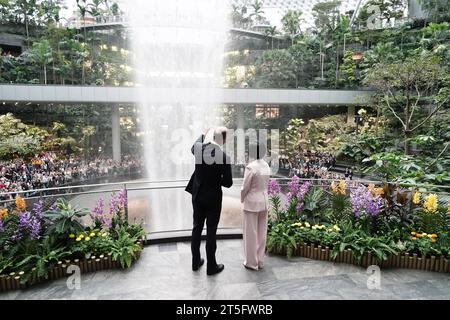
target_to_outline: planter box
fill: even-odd
[[[97,257],[93,255],[90,259],[84,260],[74,259],[73,261],[69,260],[60,261],[49,271],[47,279],[43,278],[36,279],[36,278],[31,279],[30,284],[22,284],[21,280],[24,274],[23,272],[18,274],[14,273],[0,275],[0,292],[15,290],[25,289],[39,283],[42,283],[47,281],[61,279],[69,276],[71,274],[67,274],[67,268],[74,265],[79,267],[82,274],[105,270],[121,268],[120,264],[116,261],[113,260],[111,255],[104,256],[102,255]],[[133,263],[137,261],[141,256],[141,252],[136,252]],[[143,248],[143,242],[140,242],[141,248]]]
[[[450,262],[444,257],[438,257],[432,256],[428,258],[419,257],[416,253],[412,255],[407,253],[403,255],[395,256],[389,256],[387,260],[383,261],[378,261],[370,252],[364,255],[359,263],[350,249],[340,252],[334,260],[331,257],[332,250],[328,247],[316,246],[313,244],[304,244],[298,246],[296,250],[293,251],[293,255],[316,260],[327,261],[350,264],[361,266],[366,268],[372,265],[376,265],[382,268],[401,268],[422,270],[445,273],[450,273]],[[279,250],[273,250],[268,253],[282,255],[286,255],[285,249],[281,251]]]

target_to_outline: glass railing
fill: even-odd
[[[192,227],[192,210],[191,195],[184,190],[189,180],[179,180],[153,181],[140,180],[123,182],[73,186],[35,190],[33,195],[27,196],[25,192],[4,193],[0,194],[3,198],[9,195],[10,199],[0,201],[0,207],[13,207],[17,195],[23,196],[26,200],[28,207],[31,208],[38,201],[42,200],[48,208],[58,199],[64,199],[81,208],[93,209],[101,198],[103,200],[107,210],[111,196],[125,189],[128,197],[128,201],[125,214],[129,222],[142,223],[149,235],[167,234],[181,232],[189,232]],[[234,185],[229,189],[223,189],[223,196],[221,220],[219,226],[219,233],[240,232],[242,224],[242,211],[240,199],[240,190],[244,179],[234,179]],[[450,186],[442,186],[392,183],[405,191],[420,190],[421,194],[433,193],[438,195],[441,200],[446,201],[450,200]],[[382,181],[368,180],[346,180],[347,190],[352,190],[362,184],[366,185],[373,184],[380,187],[384,185]],[[324,187],[325,192],[330,192],[330,185],[333,180],[327,179],[300,179],[299,183],[309,182],[314,186]],[[276,178],[282,190],[287,194],[289,178]],[[91,220],[87,219],[84,223],[89,224]]]

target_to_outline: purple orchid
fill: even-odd
[[[287,195],[288,202],[289,202],[296,197],[300,189],[300,186],[299,179],[297,176],[293,176],[291,180],[288,184],[288,189],[289,191]]]
[[[108,227],[106,228],[111,228],[112,224],[112,215],[110,214],[106,214],[105,212],[105,208],[104,199],[102,198],[97,201],[96,205],[92,211],[91,213],[91,217],[96,221],[97,221],[103,226]]]
[[[44,213],[44,204],[43,200],[39,200],[38,202],[34,204],[34,206],[32,210],[32,215],[39,219],[40,220],[42,220]]]
[[[371,191],[366,187],[364,185],[360,185],[357,189],[351,192],[351,198],[352,208],[353,212],[356,217],[360,217],[364,215],[377,216],[380,212],[382,208],[382,200],[379,196],[373,195]]]
[[[120,207],[125,208],[128,202],[127,189],[123,188],[118,194],[118,200]]]
[[[113,215],[120,212],[120,211],[126,207],[128,200],[127,195],[127,191],[126,189],[122,189],[116,196],[115,194],[111,197],[110,204],[110,214]]]
[[[20,212],[19,215],[19,219],[18,228],[12,238],[15,241],[22,239],[27,233],[31,240],[35,240],[39,239],[42,227],[41,220],[38,216],[36,216],[31,212]]]
[[[303,207],[305,195],[306,195],[312,186],[311,182],[308,181],[301,185],[296,195],[297,201],[296,212],[299,213],[300,213]]]
[[[273,179],[271,179],[268,186],[268,195],[271,197],[279,196],[279,195],[281,192],[281,188],[278,183],[277,180]]]

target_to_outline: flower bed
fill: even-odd
[[[85,273],[115,268],[128,268],[140,257],[146,233],[140,224],[129,224],[124,215],[127,204],[126,190],[122,190],[117,195],[113,194],[109,204],[109,210],[105,210],[104,200],[100,199],[90,214],[92,223],[88,226],[84,226],[81,222],[90,212],[85,209],[79,209],[60,199],[47,208],[42,201],[37,202],[31,210],[27,210],[27,205],[24,199],[17,197],[15,209],[10,212],[8,209],[0,209],[0,291],[23,289],[41,282],[65,277],[73,273],[72,266],[79,267],[80,273]]]
[[[89,259],[79,259],[59,261],[52,267],[49,269],[47,277],[37,278],[35,274],[30,280],[23,282],[22,278],[26,274],[22,271],[17,274],[13,272],[7,275],[3,274],[0,275],[0,292],[3,292],[13,290],[25,289],[33,285],[50,280],[55,280],[67,277],[72,274],[68,268],[72,266],[78,266],[81,274],[82,274],[105,270],[116,269],[123,268],[118,261],[113,259],[112,254],[105,255],[107,256],[101,255],[99,257],[93,256]],[[133,262],[139,260],[141,252],[137,251],[133,259]],[[139,244],[143,250],[143,241]]]
[[[316,260],[327,261],[339,263],[343,263],[366,267],[373,265],[377,265],[381,268],[405,268],[430,271],[445,273],[450,273],[450,267],[449,260],[442,256],[438,257],[432,256],[429,258],[423,258],[417,254],[412,254],[406,253],[402,255],[388,256],[386,260],[380,261],[370,252],[365,253],[359,261],[355,256],[352,250],[348,249],[339,252],[335,258],[332,257],[333,250],[328,247],[323,247],[320,245],[302,244],[304,245],[297,245],[293,253],[294,256],[303,257]],[[286,255],[286,251],[282,251],[272,248],[271,253],[275,254]]]
[[[300,256],[313,259],[349,263],[363,266],[377,265],[383,268],[391,267],[408,268],[449,273],[450,235],[450,209],[446,203],[440,202],[436,194],[421,194],[414,190],[406,190],[390,185],[380,187],[360,185],[349,191],[344,180],[327,186],[313,186],[308,182],[302,185],[295,176],[287,186],[287,190],[283,191],[276,181],[271,181],[269,190],[272,207],[268,235],[268,252],[290,256]]]

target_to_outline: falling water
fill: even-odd
[[[228,28],[228,1],[220,0],[134,0],[129,2],[129,18],[132,34],[137,86],[140,97],[139,118],[143,137],[148,179],[154,181],[188,179],[193,170],[194,159],[190,151],[193,142],[204,128],[220,124],[220,116],[218,109],[221,99],[219,87],[221,82],[223,57]],[[181,210],[186,213],[187,195],[177,191],[161,192],[156,196],[150,198],[150,206],[151,216]]]
[[[217,124],[217,105],[221,99],[219,91],[225,42],[228,28],[227,15],[227,0],[133,0],[130,6],[130,19],[135,57],[136,81],[141,87],[140,95],[141,127],[145,135],[144,144],[149,180],[173,179],[186,178],[192,170],[192,156],[189,151],[192,140],[205,127]],[[189,137],[182,134],[190,132]]]

